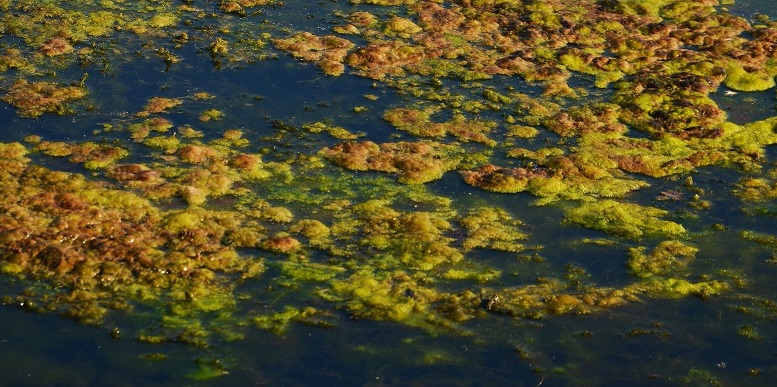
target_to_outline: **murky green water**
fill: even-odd
[[[527,2],[410,1],[384,6],[345,1],[252,6],[250,2],[102,3],[99,9],[124,12],[103,30],[80,34],[61,9],[97,9],[95,4],[71,2],[0,2],[6,17],[0,20],[0,93],[10,97],[19,80],[85,88],[88,95],[39,114],[7,96],[0,110],[0,143],[23,143],[28,161],[9,146],[1,151],[4,168],[0,256],[3,262],[0,280],[0,370],[7,385],[324,385],[769,385],[775,378],[777,210],[774,86],[753,92],[689,66],[709,83],[673,101],[695,109],[709,98],[725,114],[697,125],[681,111],[640,117],[624,93],[645,78],[644,94],[660,94],[677,85],[650,86],[652,72],[671,78],[688,64],[670,55],[655,62],[614,44],[606,50],[578,35],[559,47],[524,30],[512,7],[530,7],[539,24],[555,25],[549,13],[563,15],[565,29],[585,24],[562,2]],[[456,45],[473,44],[456,55],[430,54],[433,43],[419,35],[437,29],[445,11],[470,7],[494,17],[481,19],[470,8],[459,27],[440,33]],[[764,31],[773,29],[777,8],[769,2],[752,0],[714,9],[716,13],[738,15]],[[602,58],[628,57],[634,67],[576,70],[564,55],[580,47]],[[334,34],[355,44],[339,60],[331,38],[310,49],[280,49],[282,42],[303,31],[319,36]],[[602,114],[573,129],[555,126],[563,112],[609,103],[616,121]],[[743,55],[700,45],[689,49],[732,72]],[[627,25],[626,11],[650,1],[583,2]],[[399,108],[431,113],[432,120],[415,127],[388,115]],[[777,51],[767,49],[760,67],[745,70],[774,78]],[[437,62],[392,57],[419,42]],[[88,150],[87,141],[127,151],[115,159]],[[388,42],[401,43],[363,63],[357,54]],[[663,11],[666,24],[693,31],[694,21],[678,22],[668,5]],[[62,37],[71,50],[49,56],[53,37]],[[494,58],[526,59],[530,70],[517,70]],[[32,22],[29,31],[15,22],[48,12],[50,22]],[[423,31],[391,24],[395,15],[418,23]],[[364,161],[342,149],[350,145],[371,153]],[[424,8],[441,7],[432,22],[422,22]],[[378,22],[358,24],[357,12],[371,12]],[[342,76],[323,74],[334,63],[345,64]],[[516,42],[538,40],[521,51],[499,39]],[[352,21],[359,34],[332,31]],[[154,109],[154,97],[168,98],[172,106]],[[597,79],[621,72],[619,80],[599,85]],[[630,147],[651,150],[635,156],[619,152]],[[332,62],[290,54],[332,55]],[[155,127],[146,119],[165,119],[169,127]],[[107,23],[104,15],[91,20],[91,26]],[[503,169],[479,175],[488,164]],[[677,32],[673,39],[695,39]],[[629,220],[656,211],[631,225]],[[740,129],[743,138],[726,137]]]

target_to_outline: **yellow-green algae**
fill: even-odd
[[[69,102],[86,96],[88,77],[73,86],[28,79],[37,69],[95,55],[87,40],[127,31],[157,42],[142,47],[175,66],[178,63],[172,50],[199,41],[206,47],[217,69],[223,61],[250,60],[270,40],[299,59],[316,62],[328,76],[353,72],[401,89],[432,104],[390,108],[382,116],[406,135],[435,138],[379,144],[369,141],[347,142],[321,149],[320,156],[265,162],[262,155],[239,150],[255,141],[234,132],[204,144],[196,127],[179,128],[160,116],[191,100],[187,97],[154,97],[136,116],[136,123],[115,123],[111,130],[129,130],[137,145],[162,151],[143,164],[115,164],[124,155],[121,147],[36,141],[34,149],[48,155],[68,156],[116,185],[92,183],[80,174],[55,172],[33,165],[21,144],[3,144],[0,150],[3,173],[0,248],[3,273],[43,280],[58,286],[53,296],[19,295],[19,300],[45,300],[40,306],[89,323],[98,323],[110,309],[128,310],[136,303],[163,304],[160,325],[138,336],[148,342],[178,341],[206,346],[217,327],[234,323],[235,284],[230,275],[246,279],[263,273],[265,260],[276,260],[288,289],[303,289],[298,283],[315,282],[318,296],[342,307],[355,318],[390,320],[434,330],[491,312],[537,318],[548,314],[589,313],[651,296],[718,295],[730,286],[706,276],[696,282],[688,277],[696,248],[678,238],[691,238],[681,224],[663,218],[671,214],[655,207],[632,203],[628,193],[651,186],[647,178],[689,174],[704,165],[735,165],[756,172],[765,159],[765,147],[777,143],[774,118],[735,126],[710,96],[722,83],[733,90],[763,90],[774,86],[774,26],[755,29],[745,19],[715,11],[707,2],[620,0],[559,2],[454,1],[367,1],[368,4],[401,6],[410,12],[384,16],[359,11],[343,16],[354,27],[332,32],[360,34],[349,39],[296,31],[279,38],[244,31],[229,33],[230,26],[181,33],[176,27],[197,22],[207,16],[191,5],[144,4],[136,11],[109,1],[83,15],[54,5],[3,3],[3,33],[12,33],[28,44],[20,52],[8,49],[0,61],[0,70],[22,71],[26,77],[6,82],[4,101],[19,108],[20,115],[70,112]],[[667,237],[648,253],[644,247],[632,247],[624,255],[635,281],[620,288],[540,277],[533,283],[493,284],[502,271],[471,263],[479,248],[520,251],[527,236],[519,221],[498,207],[467,208],[459,213],[449,198],[433,197],[421,184],[460,168],[465,181],[475,187],[503,193],[529,192],[538,197],[537,204],[560,203],[572,223],[643,242],[653,237]],[[445,83],[436,78],[456,78],[466,82],[519,77],[542,89],[542,97],[471,84],[476,99],[444,90],[430,90],[422,82],[402,79],[407,73],[431,78],[432,89]],[[252,318],[257,326],[282,333],[290,321],[313,322],[320,311],[283,305]],[[608,100],[589,103],[569,100],[584,95],[567,81],[582,74],[596,87],[612,86],[616,94]],[[745,200],[762,201],[773,197],[773,177],[741,180],[739,193]],[[345,142],[356,139],[350,130],[324,121],[303,127],[311,136],[323,131]],[[221,12],[248,16],[246,8],[282,4],[268,1],[219,1]],[[475,115],[488,109],[504,113],[506,127]],[[411,186],[394,186],[385,176],[369,176],[352,171],[384,171]],[[264,259],[249,257],[235,248],[263,249]],[[460,291],[439,291],[438,282],[461,283]],[[748,232],[742,236],[763,243],[771,238]],[[223,373],[220,367],[204,367],[207,376]],[[311,248],[323,254],[324,261],[308,257]],[[468,159],[473,149],[496,148]],[[477,292],[466,281],[487,283]],[[301,211],[293,205],[315,205],[316,210]],[[322,157],[347,170],[332,170]],[[166,207],[171,201],[186,207],[173,210]],[[543,145],[523,141],[542,136]],[[449,121],[431,122],[437,112]]]
[[[698,249],[687,245],[679,241],[662,241],[651,253],[645,254],[645,247],[631,248],[629,252],[630,257],[627,264],[630,270],[636,275],[643,278],[653,276],[682,276],[687,269],[688,265],[692,262]]]
[[[462,243],[462,247],[467,251],[476,248],[488,248],[513,252],[520,252],[526,248],[520,241],[528,237],[517,228],[523,224],[519,220],[513,219],[504,209],[489,207],[484,207],[476,210],[472,210],[468,215],[461,219],[461,223],[467,233],[467,237]]]
[[[566,218],[570,221],[591,228],[631,238],[637,238],[648,235],[683,236],[686,232],[685,228],[680,224],[670,221],[660,219],[660,217],[667,215],[667,211],[657,208],[607,199],[595,202],[583,203],[576,207],[569,208],[566,212]]]
[[[452,120],[445,122],[437,123],[431,121],[431,112],[403,108],[386,111],[383,118],[399,129],[407,132],[416,136],[433,138],[438,137],[443,137],[449,134],[455,137],[462,142],[467,142],[471,141],[483,143],[489,146],[495,146],[497,142],[487,136],[488,132],[492,131],[497,123],[474,120],[469,120],[459,114],[454,116]]]
[[[69,156],[69,161],[77,163],[83,163],[84,168],[92,170],[105,168],[130,154],[126,149],[109,145],[102,145],[90,142],[75,145],[63,142],[58,142],[40,141],[35,146],[35,150],[51,156],[57,156],[62,157]]]
[[[4,168],[3,201],[3,272],[48,280],[62,289],[41,308],[57,310],[67,316],[89,323],[99,323],[108,309],[131,309],[133,303],[163,302],[168,305],[172,317],[188,319],[187,327],[195,324],[201,313],[218,313],[226,317],[233,308],[231,289],[234,285],[216,275],[214,271],[229,272],[248,270],[258,275],[253,258],[241,257],[219,240],[227,227],[239,227],[239,223],[228,221],[227,213],[213,213],[203,210],[166,213],[155,207],[149,201],[129,192],[111,189],[86,180],[82,176],[49,170],[27,163],[18,145],[4,145],[7,150],[16,149],[14,157],[9,159],[10,152],[4,151],[3,163],[16,168]],[[176,327],[171,327],[166,340],[177,340],[207,346],[207,329],[192,337],[186,332],[174,333]]]

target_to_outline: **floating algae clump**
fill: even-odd
[[[724,84],[731,89],[739,91],[761,91],[770,89],[775,86],[774,74],[770,74],[760,69],[749,72],[740,65],[733,65],[727,69]]]
[[[6,48],[0,59],[0,71],[50,77],[74,60],[91,72],[97,63],[108,76],[125,69],[129,55],[199,68],[188,55],[208,55],[219,70],[221,61],[243,61],[248,69],[267,42],[301,60],[315,63],[328,75],[354,74],[374,79],[371,106],[334,110],[336,103],[305,104],[301,129],[266,116],[278,135],[264,137],[261,115],[269,110],[259,104],[214,105],[202,91],[185,98],[173,93],[174,80],[158,84],[169,97],[152,97],[135,116],[112,112],[117,119],[98,134],[108,139],[74,144],[36,139],[34,158],[65,157],[90,169],[90,178],[31,166],[24,145],[1,145],[0,268],[4,273],[50,284],[51,289],[6,298],[96,324],[116,310],[142,309],[154,324],[138,336],[145,342],[176,342],[208,347],[214,334],[239,338],[229,327],[252,325],[281,334],[295,322],[325,327],[340,316],[326,313],[325,300],[355,318],[386,320],[431,329],[493,313],[522,317],[591,313],[646,297],[705,296],[722,293],[729,285],[703,274],[691,281],[696,244],[674,240],[689,237],[681,224],[664,219],[670,213],[644,204],[654,193],[627,195],[653,184],[672,184],[678,176],[708,165],[735,165],[755,174],[768,158],[765,146],[777,143],[773,119],[739,125],[728,122],[721,98],[713,94],[721,83],[734,90],[761,90],[773,87],[775,40],[773,26],[752,27],[744,19],[716,12],[711,1],[582,0],[573,6],[560,1],[351,1],[350,13],[332,12],[324,24],[315,18],[276,29],[272,19],[278,13],[249,8],[267,5],[284,7],[280,1],[227,0],[205,4],[90,3],[85,17],[46,3],[49,24],[38,6],[0,1],[2,33],[30,47]],[[632,283],[619,288],[580,282],[584,274],[541,277],[530,283],[515,283],[525,274],[507,267],[532,263],[499,260],[528,248],[527,226],[511,215],[521,213],[522,197],[477,192],[530,193],[538,198],[534,203],[564,206],[568,222],[628,238],[666,237],[653,248],[633,247],[624,255]],[[67,112],[77,98],[45,105],[60,96],[54,91],[31,92],[47,83],[1,79],[6,101],[27,116]],[[349,122],[352,111],[373,111],[380,104],[384,120],[400,131],[354,133],[332,123]],[[762,204],[775,196],[774,176],[743,178],[738,187],[741,199]],[[328,80],[325,99],[360,80]],[[114,32],[137,37],[138,47],[116,47]],[[202,363],[205,380],[227,372],[220,364]],[[274,277],[242,288],[238,281],[261,276],[267,266]],[[503,201],[511,206],[482,206],[467,194]],[[773,243],[772,236],[744,232],[745,242]],[[189,126],[247,128],[218,133]],[[442,176],[456,169],[470,187],[457,185],[455,176]],[[617,238],[594,248],[613,249],[623,246]],[[348,40],[323,32],[335,24],[334,33],[349,33]],[[318,22],[315,32],[292,31]],[[553,227],[554,219],[543,218],[540,228]],[[276,89],[282,80],[269,79],[265,86]],[[85,92],[85,78],[70,85]],[[356,120],[363,123],[376,117],[363,113]],[[676,208],[682,203],[662,202],[663,207]],[[588,87],[593,100],[580,99]],[[430,195],[431,190],[444,190],[447,196]],[[29,19],[22,7],[36,10]],[[399,8],[365,7],[363,3]],[[249,257],[257,252],[270,258]]]
[[[151,340],[187,342],[198,346],[207,345],[210,328],[203,325],[202,329],[180,331],[181,326],[198,327],[203,313],[226,313],[234,308],[232,284],[217,273],[238,272],[254,276],[264,271],[260,261],[239,256],[232,248],[222,243],[222,237],[231,230],[243,228],[242,219],[235,213],[210,211],[198,208],[167,213],[155,207],[149,201],[129,192],[107,188],[101,184],[88,181],[79,175],[53,171],[27,164],[22,147],[3,145],[4,180],[0,190],[5,197],[0,210],[1,268],[4,273],[24,276],[51,283],[54,287],[51,294],[23,293],[16,297],[22,302],[29,302],[83,322],[97,324],[112,310],[131,310],[136,304],[163,303],[171,313],[170,317],[184,323],[162,326]],[[148,170],[136,167],[138,174]],[[217,317],[212,323],[219,324]]]
[[[320,37],[307,32],[300,32],[287,39],[276,39],[274,42],[277,48],[290,52],[297,58],[317,63],[325,74],[335,76],[343,74],[345,69],[343,62],[348,52],[355,45],[348,40],[333,35]]]
[[[289,326],[292,321],[314,326],[323,327],[329,327],[333,324],[326,320],[331,316],[328,312],[322,311],[312,307],[297,308],[290,306],[286,306],[283,311],[277,312],[272,314],[259,316],[253,318],[253,322],[260,328],[270,330],[277,334],[283,333]]]
[[[454,240],[443,235],[451,230],[452,226],[445,215],[431,212],[402,212],[391,208],[388,200],[370,200],[350,207],[348,212],[343,214],[349,217],[333,224],[331,228],[334,239],[347,239],[358,241],[356,245],[349,248],[358,251],[359,247],[373,251],[375,263],[378,267],[402,267],[420,270],[430,270],[440,265],[459,262],[463,257],[462,253],[448,244]]]
[[[145,106],[144,109],[136,114],[137,116],[144,117],[154,113],[160,113],[168,111],[173,108],[179,106],[184,102],[180,99],[176,98],[152,97]]]
[[[465,217],[461,221],[462,226],[466,229],[467,237],[461,245],[466,250],[470,250],[476,248],[487,248],[512,252],[520,252],[526,248],[520,241],[528,237],[517,228],[523,224],[520,221],[512,218],[507,212],[499,208],[487,207],[483,207],[472,211]]]
[[[85,88],[77,86],[61,86],[53,82],[39,81],[41,82],[29,82],[21,78],[15,82],[4,96],[0,99],[18,109],[18,114],[27,117],[37,117],[47,113],[55,113],[61,115],[67,114],[71,111],[69,107],[69,103],[87,96],[87,92]]]
[[[591,228],[631,238],[637,238],[647,235],[655,235],[678,236],[684,235],[686,231],[682,225],[674,222],[659,219],[659,217],[667,215],[667,211],[652,207],[606,199],[597,202],[585,203],[568,209],[565,214],[567,220]]]
[[[628,268],[636,275],[643,278],[653,276],[676,276],[683,275],[687,267],[694,258],[698,249],[678,241],[662,241],[651,253],[645,253],[645,247],[630,248],[629,253]]]
[[[586,314],[607,308],[622,305],[630,301],[636,300],[634,292],[627,289],[595,288],[588,289],[583,292],[576,291],[560,281],[549,279],[538,279],[537,283],[518,287],[506,287],[498,289],[483,289],[486,310],[496,313],[537,319],[550,315],[573,313],[578,314]]]
[[[372,272],[368,268],[364,268],[346,279],[330,281],[331,289],[323,290],[324,297],[336,301],[341,301],[349,311],[357,318],[366,318],[376,320],[383,320],[398,321],[412,326],[427,327],[433,326],[435,318],[430,306],[438,298],[438,294],[432,289],[421,286],[406,273],[401,271],[391,272]]]
[[[487,121],[469,120],[459,114],[454,115],[452,120],[445,122],[431,122],[431,112],[411,109],[400,108],[386,111],[383,118],[399,129],[410,133],[417,136],[434,138],[437,137],[443,137],[447,134],[454,136],[460,141],[465,142],[469,141],[483,143],[492,147],[496,145],[496,141],[487,137],[487,133],[493,130],[497,123]]]
[[[69,156],[69,161],[77,163],[82,163],[85,168],[90,170],[101,169],[106,167],[127,156],[130,153],[125,149],[118,147],[107,145],[97,144],[92,142],[88,142],[76,145],[62,142],[56,142],[42,141],[35,145],[35,150],[51,156],[57,156],[62,157]]]
[[[331,148],[325,148],[320,152],[324,157],[337,164],[350,170],[361,171],[372,170],[397,174],[399,182],[410,184],[424,183],[441,178],[444,173],[456,168],[463,158],[461,149],[455,146],[429,141],[386,143],[380,145],[370,141],[348,142],[337,145]]]
[[[485,165],[474,170],[461,172],[463,178],[466,183],[490,191],[504,193],[513,193],[522,192],[526,190],[531,180],[533,179],[546,177],[548,175],[546,170],[542,169],[528,168],[521,167],[509,168],[500,167],[493,165]]]
[[[365,135],[362,133],[355,134],[350,132],[346,129],[342,127],[329,125],[325,123],[321,122],[315,122],[309,124],[303,125],[302,128],[309,131],[313,133],[318,133],[325,132],[335,138],[342,140],[354,140]]]

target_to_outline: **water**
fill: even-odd
[[[540,99],[541,87],[501,74],[483,81],[461,81],[453,77],[410,76],[396,80],[374,80],[348,72],[340,77],[325,76],[317,67],[273,48],[240,51],[240,35],[256,38],[259,30],[281,38],[300,30],[322,35],[344,20],[341,14],[366,9],[380,16],[393,14],[414,17],[403,7],[382,7],[340,2],[317,4],[290,2],[244,18],[226,17],[212,4],[196,5],[216,16],[184,15],[191,25],[177,25],[199,40],[176,50],[169,39],[118,32],[112,42],[97,36],[75,46],[118,47],[100,66],[86,61],[44,65],[47,79],[76,84],[85,72],[90,97],[70,115],[21,118],[12,106],[1,104],[1,142],[23,142],[34,134],[47,141],[96,142],[121,145],[131,152],[121,163],[145,163],[179,180],[172,168],[197,168],[132,139],[126,127],[144,120],[136,115],[152,97],[180,98],[183,104],[153,116],[168,118],[175,126],[169,133],[150,133],[206,144],[233,128],[242,131],[246,146],[227,146],[230,152],[261,154],[264,162],[288,163],[294,177],[289,183],[279,173],[261,182],[236,181],[229,195],[210,195],[203,208],[247,212],[246,200],[265,199],[269,205],[288,208],[297,219],[316,219],[341,228],[356,213],[330,208],[338,197],[358,203],[374,199],[390,199],[398,217],[419,212],[452,223],[434,238],[461,252],[466,234],[462,219],[469,211],[486,206],[497,207],[521,222],[527,249],[516,253],[481,247],[463,253],[463,264],[443,263],[428,271],[391,255],[397,251],[366,243],[369,221],[360,225],[362,230],[340,232],[331,247],[305,248],[302,253],[279,253],[245,245],[234,249],[241,258],[262,257],[267,270],[259,276],[238,282],[240,271],[219,273],[210,292],[236,304],[234,308],[174,312],[184,304],[175,288],[157,301],[107,295],[132,304],[133,311],[111,310],[96,327],[58,316],[64,309],[47,297],[53,278],[26,272],[21,278],[5,273],[0,284],[5,306],[0,309],[0,368],[8,385],[246,385],[346,384],[351,385],[648,385],[767,385],[777,377],[773,347],[777,304],[774,298],[774,245],[742,238],[742,230],[774,234],[773,198],[759,202],[744,200],[734,193],[743,176],[774,178],[774,145],[767,146],[761,169],[742,170],[730,165],[697,168],[692,172],[653,178],[635,175],[649,186],[615,197],[621,201],[666,209],[665,219],[682,224],[689,233],[677,238],[699,249],[686,273],[672,274],[690,281],[721,280],[731,287],[717,295],[662,297],[645,290],[625,305],[556,315],[541,308],[522,317],[500,313],[498,293],[559,280],[562,288],[538,294],[543,302],[567,293],[576,296],[632,286],[640,281],[627,266],[629,248],[644,247],[649,251],[671,236],[626,237],[576,225],[565,214],[581,202],[565,198],[537,207],[538,195],[496,193],[466,185],[455,170],[421,186],[397,184],[393,173],[350,171],[327,162],[314,168],[319,150],[342,143],[342,139],[303,130],[304,125],[319,121],[346,129],[376,143],[418,140],[382,119],[388,109],[432,106],[441,110],[434,120],[448,120],[461,105],[465,116],[500,123],[490,135],[499,141],[494,148],[445,136],[441,142],[454,143],[475,160],[455,169],[471,169],[486,163],[510,166],[521,165],[505,155],[512,146],[533,149],[556,146],[572,153],[578,138],[564,139],[544,129],[533,139],[505,136],[507,115],[522,115],[509,107],[466,108],[466,102],[483,102],[483,89],[508,94],[514,90]],[[423,299],[423,291],[439,292],[437,305],[469,290],[481,297],[472,318],[445,328],[434,309],[424,320],[386,318],[379,300],[360,305],[357,292],[331,291],[341,284],[358,281],[361,270],[372,271],[379,283],[398,282],[407,287],[399,300]],[[774,116],[773,90],[724,96],[722,88],[710,97],[727,113],[729,122],[745,124]],[[29,154],[35,164],[123,187],[101,170],[86,170],[81,164],[38,152]],[[610,100],[616,88],[592,89],[590,77],[576,75],[570,85],[590,88],[588,99],[543,98],[566,107]],[[317,313],[274,330],[258,327],[256,320],[288,309],[314,308]],[[330,279],[314,280],[289,274],[287,263],[310,262],[338,270]],[[756,1],[739,1],[727,10],[749,19],[758,14],[777,17],[775,6]],[[445,278],[447,266],[479,272],[488,267],[502,274],[486,281]],[[236,62],[208,54],[209,44],[219,35],[232,39],[230,55],[244,56]],[[172,316],[204,327],[206,347],[185,334],[185,329],[170,322]],[[240,227],[260,224],[268,236],[289,230],[292,224],[259,218]],[[188,203],[178,194],[153,202],[162,211],[184,210]],[[36,77],[13,69],[0,74],[0,83],[5,93],[15,77]],[[405,253],[415,241],[399,225],[386,239],[406,241]],[[223,112],[224,119],[204,122],[198,117],[209,108]],[[694,192],[710,203],[709,211],[688,206]],[[156,50],[167,47],[181,62],[167,65]],[[8,32],[0,37],[3,49],[22,43]],[[175,241],[189,236],[183,231],[159,249],[175,250]],[[202,132],[202,137],[185,139],[187,125]],[[161,344],[139,339],[143,334],[165,338]],[[213,94],[213,99],[192,98],[197,91]],[[680,191],[680,200],[664,197],[668,191]],[[401,270],[409,279],[384,276]],[[60,283],[54,291],[67,293],[69,287]],[[369,39],[348,37],[361,46]],[[651,138],[632,129],[633,138]],[[56,312],[44,312],[49,301]]]

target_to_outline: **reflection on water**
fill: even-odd
[[[316,56],[337,57],[338,40],[303,41],[288,52],[274,49],[271,38],[293,39],[300,30],[327,36],[335,25],[360,48],[390,41],[422,42],[407,19],[424,16],[419,8],[364,4],[357,1],[260,7],[246,14],[238,3],[198,4],[199,10],[158,6],[153,24],[116,19],[124,31],[109,42],[98,33],[82,39],[63,22],[62,34],[77,46],[72,62],[29,53],[36,70],[3,63],[0,86],[8,94],[16,78],[55,79],[63,85],[85,84],[90,96],[71,105],[69,114],[23,118],[6,102],[0,110],[0,141],[25,143],[30,161],[4,147],[5,181],[21,199],[5,198],[1,212],[14,226],[1,226],[3,267],[0,341],[4,380],[13,385],[187,384],[211,381],[222,384],[507,384],[511,385],[720,384],[766,384],[774,378],[775,261],[774,148],[770,139],[728,138],[704,125],[720,124],[714,116],[697,127],[682,109],[640,116],[634,106],[655,101],[623,101],[636,83],[618,83],[620,68],[601,73],[582,66],[566,78],[551,60],[575,60],[556,48],[510,56],[517,73],[488,74],[488,56],[456,61],[441,55],[436,67],[407,58],[381,68],[371,67],[385,57],[350,57],[345,75],[324,75],[338,65]],[[774,88],[746,93],[722,86],[709,96],[738,130],[774,135],[774,127],[744,126],[774,116]],[[513,34],[545,44],[540,38],[500,19],[500,36],[442,34],[451,42],[478,52]],[[728,10],[754,21],[757,14],[777,17],[774,5],[740,0]],[[0,42],[10,58],[15,45],[24,46],[11,19],[0,20]],[[85,177],[74,184],[56,173],[13,171],[36,165]],[[73,214],[87,214],[109,220],[81,229]],[[646,90],[677,87],[675,83],[645,76]],[[535,72],[519,72],[523,54],[545,66]],[[527,2],[539,18],[533,23],[554,23],[544,7]],[[702,91],[685,94],[690,108],[707,103]],[[460,31],[488,31],[488,20],[470,21]],[[36,49],[53,43],[30,32],[26,44]],[[608,203],[610,212],[598,208],[576,217],[589,203]],[[443,2],[439,16],[470,2]],[[364,9],[386,24],[364,22]],[[350,36],[344,23],[367,32]],[[395,46],[395,55],[410,55],[407,46]],[[618,9],[641,2],[609,2]],[[65,249],[83,255],[71,263]],[[582,38],[568,51],[592,44]],[[116,149],[126,150],[126,156],[110,160]],[[132,195],[111,196],[116,188]],[[499,11],[512,16],[510,3]],[[25,15],[19,7],[6,15]],[[385,70],[395,77],[375,77]]]

